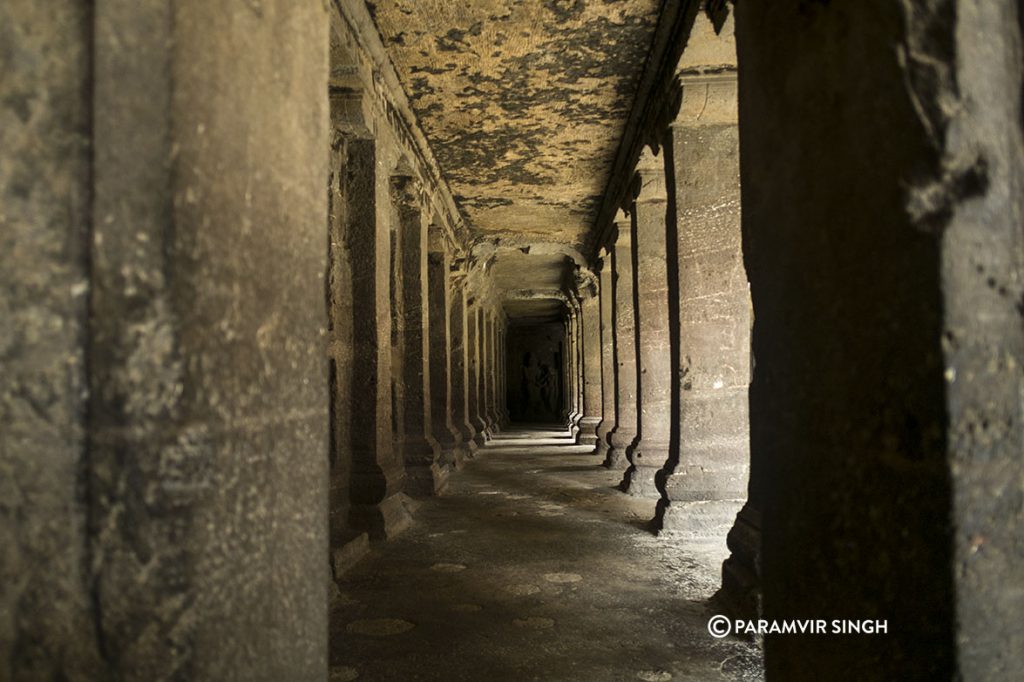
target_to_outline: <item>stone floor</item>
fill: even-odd
[[[571,445],[562,432],[521,429],[503,433],[454,477],[448,495],[415,504],[416,525],[396,539],[377,547],[342,578],[332,605],[332,682],[347,680],[701,680],[762,680],[759,650],[739,640],[715,640],[707,633],[708,599],[717,588],[724,543],[665,542],[645,530],[655,503],[631,498],[613,489],[619,477],[600,467],[587,448]]]

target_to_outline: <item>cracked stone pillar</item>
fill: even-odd
[[[634,243],[635,247],[639,394],[638,438],[628,453],[631,465],[623,481],[623,489],[631,495],[647,497],[660,497],[655,481],[656,473],[668,462],[672,424],[671,414],[673,377],[669,323],[669,281],[666,256],[667,216],[666,171],[663,155],[656,155],[649,147],[645,147],[636,166],[640,181],[639,194],[635,200]]]
[[[468,308],[468,330],[467,339],[469,355],[469,411],[471,424],[476,428],[475,442],[482,447],[490,438],[487,429],[487,424],[481,409],[482,399],[481,332],[481,302],[476,298]]]
[[[405,491],[416,496],[426,496],[441,492],[447,483],[447,470],[440,464],[441,448],[432,434],[430,363],[429,303],[427,282],[429,226],[419,183],[412,176],[396,175],[391,178],[391,191],[397,237],[401,244],[399,251],[402,263],[398,294],[402,300],[402,377],[404,417],[399,435],[406,472]]]
[[[735,75],[683,79],[681,105],[665,152],[675,174],[669,191],[674,193],[679,287],[679,422],[678,448],[666,470],[666,484],[656,523],[661,529],[709,537],[725,537],[746,496],[749,461],[748,388],[749,384],[751,305],[741,246],[738,127]]]
[[[609,437],[615,426],[616,420],[615,353],[614,322],[613,270],[611,254],[602,248],[600,259],[600,281],[599,285],[600,315],[601,373],[602,420],[597,430],[598,441],[596,455],[606,459],[610,448]]]
[[[395,452],[392,429],[392,363],[390,283],[391,277],[391,246],[388,180],[379,176],[377,143],[370,138],[350,141],[346,170],[348,191],[347,214],[350,238],[352,281],[352,384],[354,393],[351,405],[352,476],[352,525],[376,539],[391,537],[403,529],[410,519],[398,496],[405,479],[404,464]]]
[[[452,326],[452,309],[449,284],[450,268],[450,258],[442,227],[432,226],[430,230],[430,248],[427,273],[429,306],[430,354],[429,359],[431,432],[441,448],[441,466],[446,469],[461,468],[465,455],[461,432],[455,426],[453,390],[452,349],[450,334]]]
[[[580,431],[579,444],[598,446],[598,428],[602,421],[602,382],[601,369],[600,299],[597,292],[588,289],[583,295],[581,302],[580,354],[582,361],[582,370],[583,416],[580,422]]]
[[[476,431],[471,422],[471,414],[469,408],[470,365],[468,356],[470,345],[467,339],[468,330],[467,297],[463,273],[451,276],[452,296],[451,300],[452,396],[452,414],[454,425],[460,433],[466,456],[472,457],[477,447],[475,440]]]
[[[614,317],[615,330],[616,424],[609,436],[609,449],[604,465],[612,470],[623,471],[629,466],[627,451],[636,439],[638,422],[638,377],[634,294],[635,286],[633,260],[632,224],[633,216],[620,210],[616,219],[616,240],[611,252],[613,275]]]

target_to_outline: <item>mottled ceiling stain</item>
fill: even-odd
[[[477,233],[509,232],[580,245],[592,225],[652,37],[660,0],[376,0],[367,2],[427,136],[464,213]]]

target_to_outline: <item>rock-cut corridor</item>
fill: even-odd
[[[760,654],[753,645],[733,639],[713,639],[706,629],[710,598],[718,588],[725,549],[720,541],[667,541],[654,537],[646,527],[655,501],[623,495],[616,488],[618,475],[599,465],[591,447],[574,445],[566,432],[535,428],[513,428],[496,436],[452,482],[447,495],[414,502],[417,523],[393,541],[379,546],[342,577],[332,598],[332,680],[546,680],[743,681],[762,679]]]

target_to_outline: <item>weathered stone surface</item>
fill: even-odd
[[[764,644],[769,677],[836,676],[856,670],[859,677],[950,678],[999,679],[1021,669],[1020,586],[1021,365],[1022,199],[1021,86],[1019,2],[950,2],[836,4],[755,2],[737,3],[744,250],[755,310],[753,348],[756,364],[751,391],[751,490],[763,506],[762,572],[765,617],[831,617],[841,612],[889,619],[888,637],[816,639],[770,635]]]
[[[655,497],[660,495],[655,479],[657,473],[668,462],[672,428],[672,408],[674,381],[669,308],[673,300],[669,290],[667,243],[669,229],[666,187],[666,162],[663,154],[656,155],[648,148],[638,163],[639,195],[634,204],[633,240],[635,261],[637,358],[638,370],[638,438],[626,452],[631,465],[622,482],[624,490],[632,495]]]
[[[445,468],[461,468],[465,457],[465,449],[462,443],[462,435],[455,425],[452,388],[452,348],[450,332],[452,327],[449,279],[450,259],[438,228],[431,226],[431,249],[428,262],[428,281],[430,356],[428,366],[431,394],[430,410],[432,434],[442,449],[441,465]]]
[[[597,429],[598,446],[595,455],[606,459],[610,448],[609,436],[615,427],[617,406],[616,402],[615,337],[615,323],[614,318],[615,308],[613,279],[614,275],[611,253],[605,252],[601,260],[599,293],[600,301],[600,327],[602,400],[602,420]]]
[[[393,430],[392,367],[394,356],[392,347],[391,276],[391,245],[388,179],[377,172],[378,144],[372,140],[357,139],[350,142],[347,169],[349,200],[347,206],[352,264],[353,317],[352,434],[352,509],[350,514],[353,527],[367,532],[375,539],[393,536],[406,527],[410,519],[397,497],[404,484],[404,467],[395,445]]]
[[[90,581],[97,630],[111,678],[130,680],[321,679],[326,675],[328,412],[324,295],[327,155],[327,15],[322,7],[269,0],[256,8],[199,2],[98,4],[94,18],[94,170],[90,341],[90,452],[84,483],[90,504]]]
[[[478,446],[484,445],[489,438],[486,421],[483,409],[483,371],[481,347],[482,343],[482,313],[480,301],[475,301],[467,305],[468,314],[467,345],[469,361],[469,384],[468,397],[471,423],[476,431],[474,440]]]
[[[476,229],[486,232],[513,232],[551,240],[582,243],[607,180],[607,169],[617,143],[657,15],[658,3],[653,0],[625,2],[553,2],[546,0],[488,0],[470,3],[415,2],[410,0],[375,0],[370,5],[386,44],[460,204]],[[563,125],[568,115],[575,124]]]
[[[397,282],[391,282],[395,298],[401,298],[401,380],[402,419],[395,437],[401,446],[406,476],[404,490],[415,497],[441,493],[446,485],[448,470],[441,463],[441,446],[433,436],[432,414],[428,263],[428,236],[429,224],[424,210],[419,183],[412,176],[396,175],[391,178],[392,221],[399,247],[401,263]],[[438,366],[436,371],[444,373],[444,366]]]
[[[581,345],[580,352],[583,363],[582,371],[583,415],[580,422],[580,444],[593,445],[596,451],[598,440],[597,428],[601,424],[603,407],[602,396],[600,306],[600,300],[596,292],[590,292],[581,300]]]
[[[476,430],[471,420],[470,401],[470,360],[469,355],[471,348],[468,341],[469,318],[465,284],[463,278],[459,277],[452,284],[453,291],[451,316],[453,419],[462,437],[467,456],[473,456],[477,447],[475,440]]]
[[[54,6],[19,0],[0,5],[0,185],[0,395],[0,679],[101,679],[109,671],[98,647],[94,605],[90,592],[87,537],[88,502],[80,486],[81,472],[88,466],[85,346],[89,289],[87,247],[91,186],[89,155],[91,16],[84,4],[70,3]]]
[[[678,437],[666,470],[665,492],[655,522],[664,531],[707,533],[723,538],[746,497],[749,451],[748,388],[750,372],[750,296],[741,252],[739,157],[735,74],[683,78],[681,110],[672,126],[671,143],[666,149],[674,168],[673,196],[676,214],[679,331]]]
[[[612,251],[613,281],[615,337],[616,383],[616,426],[609,436],[610,447],[604,465],[614,470],[623,471],[630,465],[626,452],[637,436],[638,392],[637,340],[636,335],[634,294],[635,284],[633,259],[632,224],[633,217],[620,213],[616,241]]]

